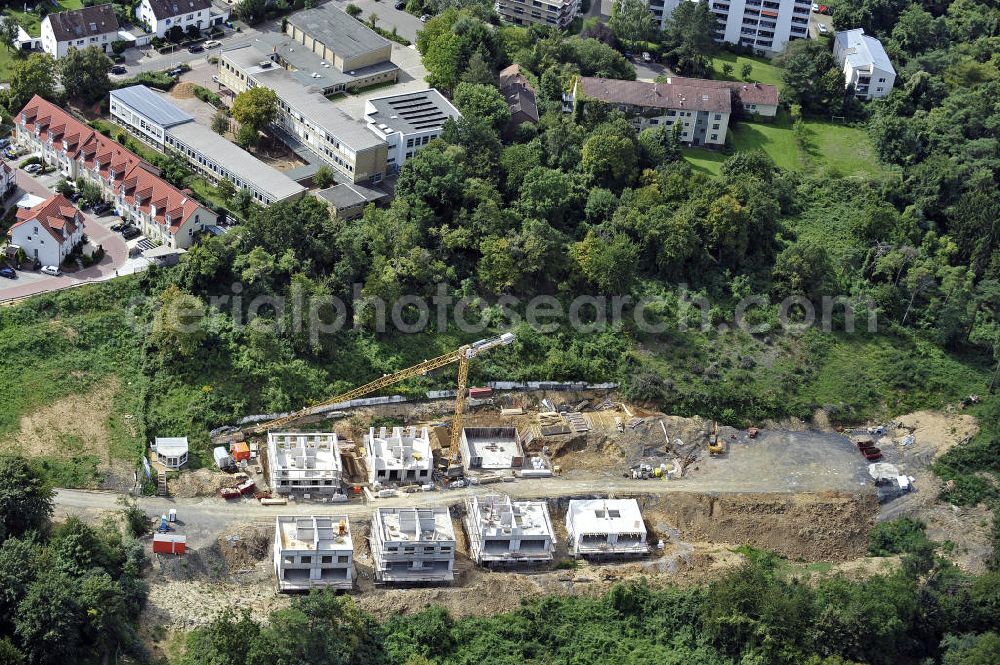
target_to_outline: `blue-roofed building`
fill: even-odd
[[[866,35],[861,27],[853,30],[838,32],[835,37],[834,48],[834,56],[844,73],[846,86],[852,86],[858,99],[870,100],[887,96],[892,90],[896,75],[895,70],[880,41],[873,37]]]
[[[306,192],[306,188],[232,143],[173,104],[166,95],[141,85],[110,91],[110,111],[113,120],[158,150],[181,155],[202,175],[215,182],[225,179],[233,183],[237,188],[249,190],[257,202],[264,205],[297,198]]]
[[[110,112],[113,120],[127,128],[143,141],[160,150],[165,147],[165,129],[192,121],[193,117],[177,107],[161,95],[142,85],[135,85],[110,91]]]

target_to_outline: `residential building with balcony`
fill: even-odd
[[[208,0],[142,0],[135,11],[137,19],[149,26],[150,32],[163,39],[167,32],[174,28],[187,32],[192,26],[199,30],[207,28],[214,24],[212,13],[212,2]]]
[[[579,11],[579,0],[496,0],[495,9],[503,20],[519,25],[540,24],[548,25],[561,29],[567,29]]]
[[[896,76],[895,70],[879,39],[864,34],[861,28],[836,33],[834,44],[834,57],[843,70],[845,79],[845,86],[852,86],[857,97],[864,100],[870,100],[888,96],[892,91]]]
[[[431,481],[433,461],[431,445],[427,428],[405,427],[394,427],[390,430],[381,426],[377,431],[373,426],[363,440],[367,457],[368,479],[371,484],[397,483],[401,484],[424,483]]]
[[[268,455],[267,462],[272,490],[283,495],[291,494],[315,496],[340,494],[343,470],[338,444],[338,436],[334,433],[288,433],[268,432]]]
[[[353,544],[348,516],[335,514],[320,516],[277,516],[273,552],[274,567],[279,591],[284,592],[306,591],[323,588],[350,590],[353,586]]]
[[[706,0],[719,21],[714,35],[717,42],[725,42],[750,47],[759,55],[772,55],[782,52],[790,40],[807,38],[811,6],[811,0]]]
[[[105,198],[113,203],[116,213],[141,229],[151,241],[176,249],[190,247],[195,233],[217,223],[217,215],[194,199],[190,192],[179,190],[161,178],[157,169],[120,145],[75,118],[59,107],[36,95],[15,117],[16,142],[58,169],[62,176],[70,180],[81,178],[99,186]]]
[[[509,496],[489,495],[472,497],[466,500],[465,526],[468,537],[470,557],[477,563],[539,563],[553,560],[555,533],[546,501],[512,501]]]
[[[568,552],[575,557],[632,556],[648,554],[647,531],[636,499],[595,499],[591,500],[570,500],[566,517],[566,527],[569,539]]]
[[[386,583],[451,582],[454,578],[454,564],[456,544],[455,532],[448,507],[431,508],[377,508],[373,515],[370,538],[375,578],[376,582]]]
[[[594,103],[602,103],[619,110],[631,117],[637,129],[663,125],[670,128],[680,123],[680,139],[683,143],[694,146],[722,147],[725,143],[732,106],[731,95],[729,88],[708,84],[703,86],[701,79],[681,79],[681,82],[661,83],[587,77],[577,77],[572,90],[563,97],[564,111],[571,112],[579,106]]]
[[[96,46],[104,52],[110,52],[112,43],[119,38],[119,24],[111,4],[102,4],[56,13],[49,14],[42,19],[40,29],[42,49],[57,59],[64,57],[72,50]]]
[[[8,232],[11,244],[16,245],[22,249],[30,260],[36,261],[43,266],[61,266],[63,262],[71,253],[74,247],[82,241],[84,224],[82,216],[79,211],[70,201],[60,194],[56,194],[30,208],[17,208],[16,213],[16,220]]]

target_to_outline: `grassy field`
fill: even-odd
[[[31,36],[40,36],[40,25],[42,18],[37,12],[28,12],[8,8],[4,10],[4,15],[14,17],[20,26],[26,30]],[[82,0],[57,0],[58,9],[54,8],[50,8],[50,13],[82,8],[83,4]],[[14,2],[15,6],[19,5],[23,8],[24,4]]]
[[[730,126],[729,143],[735,151],[764,150],[779,167],[789,170],[823,172],[829,175],[872,177],[883,177],[887,173],[876,159],[868,135],[863,129],[819,120],[804,120],[808,133],[808,140],[804,150],[795,141],[790,114],[780,111],[773,122],[738,122]],[[698,148],[691,148],[684,151],[685,158],[697,169],[712,174],[717,174],[725,155]]]
[[[740,56],[726,52],[721,52],[710,60],[715,73],[713,78],[720,80],[742,81],[741,74],[742,67],[746,64],[750,64],[752,68],[749,80],[755,82],[774,85],[780,89],[782,85],[779,67],[774,66],[767,58]],[[728,77],[723,74],[722,67],[727,63],[733,66],[733,73]]]

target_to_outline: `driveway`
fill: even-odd
[[[105,280],[117,276],[119,269],[126,263],[127,249],[124,240],[93,215],[83,212],[84,224],[84,231],[90,241],[103,246],[106,254],[99,263],[74,273],[55,277],[29,271],[18,271],[18,280],[0,280],[0,302],[63,289],[90,282]],[[26,193],[48,198],[52,192],[36,179],[18,168],[15,180],[18,188],[9,200],[15,201]],[[106,224],[112,223],[115,217],[105,215]]]

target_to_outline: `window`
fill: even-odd
[[[717,122],[716,124],[713,124],[713,130],[718,130],[720,126]]]
[[[711,137],[712,140],[717,140],[718,136],[717,134],[712,134]]]
[[[300,559],[300,563],[306,564],[310,564],[311,562],[312,557],[310,556],[301,556]]]
[[[332,563],[333,557],[328,555],[326,555],[321,557],[321,563],[324,564],[328,564]]]
[[[886,82],[886,80],[885,78],[881,78],[877,81],[880,83],[882,83]]]

